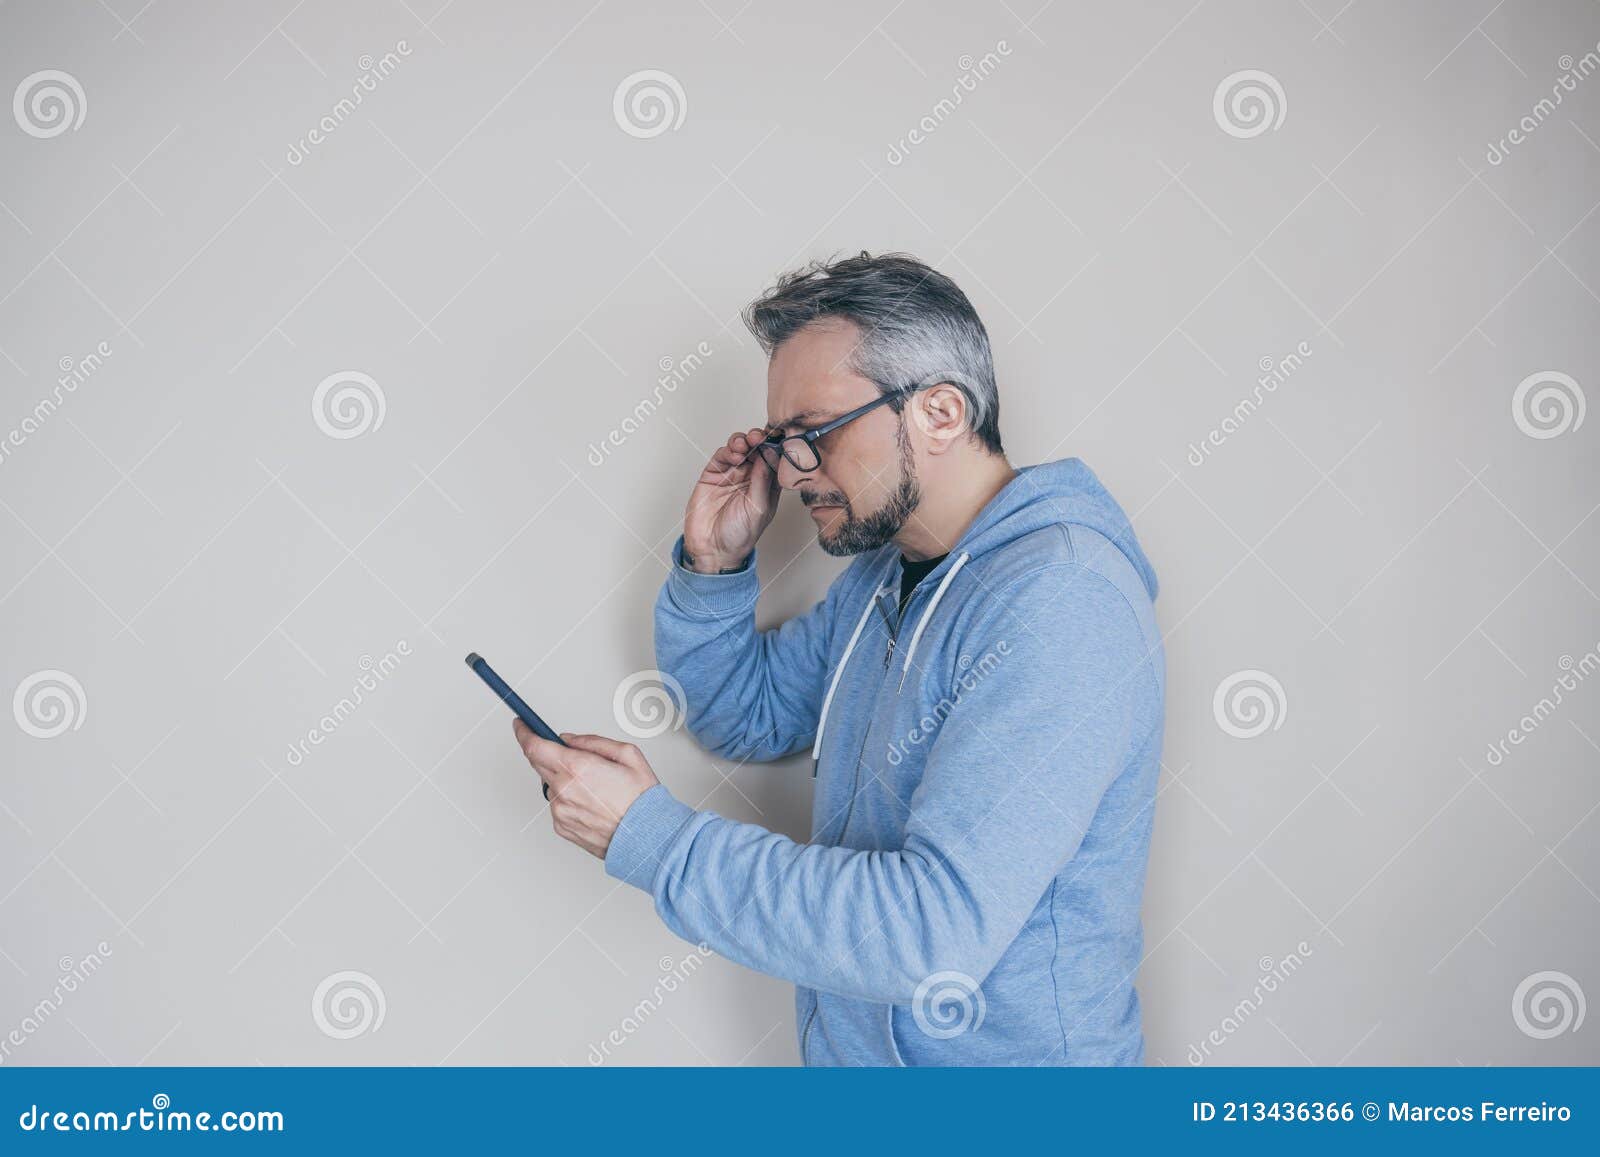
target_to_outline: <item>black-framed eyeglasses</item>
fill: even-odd
[[[926,387],[918,385],[893,390],[816,428],[785,436],[780,432],[770,434],[747,453],[744,460],[748,461],[751,455],[760,451],[769,468],[776,474],[780,455],[800,473],[811,473],[821,466],[820,452],[817,445],[819,439],[879,407],[899,398],[904,398]]]

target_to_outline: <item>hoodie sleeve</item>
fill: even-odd
[[[1155,684],[1143,635],[1123,592],[1103,577],[1072,562],[1032,572],[985,602],[961,636],[960,655],[999,657],[980,677],[969,668],[958,698],[932,739],[923,778],[911,797],[903,847],[891,852],[799,844],[759,827],[692,810],[658,784],[639,798],[622,819],[606,857],[607,872],[652,893],[660,916],[674,932],[754,969],[832,994],[884,1003],[909,1004],[919,984],[938,971],[958,971],[981,983],[1016,936],[1050,883],[1076,853],[1105,791],[1148,740]],[[935,684],[951,675],[927,673]]]
[[[682,536],[672,551],[673,567],[655,605],[655,647],[658,667],[682,686],[686,700],[688,728],[702,746],[725,759],[765,761],[780,758],[812,743],[823,698],[829,643],[842,574],[824,599],[807,612],[765,632],[756,630],[754,612],[760,588],[754,558],[744,570],[731,575],[702,575],[681,566]]]

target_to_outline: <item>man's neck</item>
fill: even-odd
[[[1001,454],[977,453],[959,463],[951,463],[948,485],[924,486],[918,507],[894,540],[904,556],[914,562],[945,555],[965,532],[979,513],[1018,473]]]

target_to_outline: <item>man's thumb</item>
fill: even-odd
[[[634,763],[633,754],[637,749],[631,744],[596,734],[583,734],[562,732],[561,737],[566,743],[574,748],[592,753],[614,762],[630,765]]]

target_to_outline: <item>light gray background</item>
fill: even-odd
[[[572,4],[39,2],[0,7],[0,96],[45,68],[71,73],[87,100],[82,125],[43,140],[0,118],[0,435],[19,428],[60,372],[108,342],[105,364],[0,463],[0,690],[61,669],[85,690],[78,727],[48,740],[0,727],[0,1034],[21,1026],[68,963],[108,944],[106,964],[12,1051],[7,1063],[583,1063],[689,951],[591,859],[555,838],[507,721],[460,662],[480,649],[560,727],[621,734],[611,697],[626,676],[652,667],[651,609],[690,482],[717,441],[764,418],[764,362],[736,314],[782,268],[844,250],[911,250],[963,284],[991,328],[1013,461],[1081,455],[1126,505],[1159,573],[1170,677],[1166,751],[1145,910],[1148,954],[1140,977],[1151,1063],[1179,1064],[1251,994],[1262,962],[1310,947],[1297,973],[1211,1049],[1211,1064],[1568,1063],[1600,1059],[1600,1024],[1531,1037],[1512,1014],[1518,984],[1545,970],[1600,993],[1599,680],[1585,682],[1498,767],[1486,753],[1600,638],[1597,419],[1536,439],[1512,418],[1512,391],[1529,375],[1560,371],[1594,394],[1600,337],[1600,77],[1587,77],[1498,165],[1485,155],[1600,38],[1594,3],[1050,3]],[[610,1051],[613,1063],[793,1064],[790,988],[719,960],[698,970]],[[661,777],[686,801],[804,837],[810,761],[734,768],[674,731],[643,743]],[[786,508],[761,545],[766,623],[807,608],[836,572],[798,508]],[[311,415],[316,385],[341,370],[370,374],[385,395],[384,422],[357,438],[328,437]],[[612,113],[617,85],[645,68],[670,72],[684,92],[682,125],[647,139],[625,133]],[[1212,111],[1217,85],[1245,68],[1270,72],[1285,93],[1283,123],[1248,139],[1226,133]],[[385,1019],[350,1040],[326,1036],[310,1011],[319,981],[351,969],[382,988]],[[1258,668],[1283,686],[1278,728],[1241,740],[1218,726],[1212,695],[1232,673]],[[328,741],[292,767],[287,750],[401,639],[412,652]],[[587,453],[652,394],[661,364],[704,343],[713,353],[597,467]],[[1187,455],[1298,342],[1313,355],[1197,468]],[[301,164],[286,154],[400,40],[410,53]],[[948,117],[934,111],[964,70],[1005,41],[1006,53]],[[938,126],[897,165],[888,153],[926,115]]]

